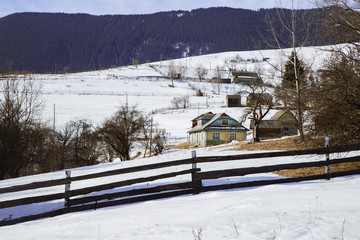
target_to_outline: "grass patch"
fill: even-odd
[[[171,146],[170,149],[189,149],[189,143],[187,142],[183,143],[182,143],[175,145]]]
[[[233,150],[252,151],[273,151],[277,150],[281,151],[302,150],[310,149],[323,148],[324,146],[324,139],[307,139],[304,143],[297,137],[292,137],[283,139],[263,141],[258,143],[246,142],[239,143],[237,147]],[[285,177],[303,177],[315,175],[325,174],[325,166],[321,167],[314,167],[295,169],[291,170],[277,171],[273,173]],[[347,163],[335,164],[330,166],[330,172],[339,172],[344,171],[355,170],[360,169],[360,162],[354,163]],[[304,163],[306,160],[304,158]]]
[[[325,174],[325,166],[321,167],[317,167],[303,168],[291,170],[279,171],[274,172],[275,174],[286,177],[304,177],[308,176]],[[335,164],[330,166],[330,173],[333,172],[339,172],[344,171],[355,170],[360,169],[360,163],[343,163],[339,164]]]
[[[232,150],[239,151],[273,151],[278,150],[282,151],[301,150],[324,147],[324,140],[314,139],[307,139],[305,142],[301,141],[299,137],[288,137],[290,138],[286,138],[275,140],[268,140],[255,143],[253,142],[242,142],[238,143],[236,147]]]

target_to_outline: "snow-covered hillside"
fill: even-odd
[[[219,95],[215,93],[214,84],[206,82],[175,80],[174,87],[170,87],[171,81],[164,77],[167,73],[170,61],[161,61],[137,66],[121,67],[107,70],[59,75],[33,75],[34,79],[40,81],[43,87],[43,99],[45,103],[44,119],[52,124],[55,109],[56,128],[62,128],[69,120],[88,119],[95,125],[99,125],[107,118],[112,115],[121,104],[128,103],[132,105],[138,105],[140,109],[148,113],[172,107],[171,100],[175,97],[189,95],[191,107],[185,110],[175,111],[161,111],[153,115],[160,128],[165,128],[171,139],[186,139],[186,132],[190,127],[190,120],[202,113],[210,110],[214,112],[225,112],[238,120],[242,114],[242,109],[231,109],[223,108],[227,94],[235,94],[244,89],[242,86],[233,84],[222,84]],[[284,53],[274,50],[264,50],[266,51],[230,52],[200,56],[173,60],[175,66],[185,69],[184,78],[189,79],[197,79],[195,70],[200,64],[209,71],[205,78],[210,79],[215,75],[215,68],[220,67],[224,68],[223,75],[227,74],[229,68],[241,70],[261,72],[267,80],[276,84],[279,80],[279,73],[270,65],[283,66],[286,60]],[[303,48],[300,54],[301,58],[314,69],[318,69],[329,53],[321,50],[330,47],[311,47]],[[195,97],[195,92],[198,88],[208,96]],[[268,59],[271,65],[267,63],[264,59]],[[291,50],[285,50],[289,55]],[[245,102],[245,95],[241,101]],[[244,125],[248,127],[249,121]]]
[[[168,240],[199,239],[193,236],[201,231],[204,240],[236,239],[360,239],[360,210],[359,206],[360,188],[360,176],[353,176],[334,179],[314,181],[304,183],[275,185],[271,186],[212,192],[107,208],[71,214],[0,228],[0,240],[31,239],[102,239],[106,240],[119,239],[140,240],[145,239]],[[90,72],[60,75],[33,75],[34,79],[42,83],[45,106],[43,117],[51,125],[55,109],[56,128],[60,128],[70,120],[87,119],[98,125],[115,112],[118,106],[126,103],[138,105],[143,111],[151,113],[160,128],[165,128],[171,142],[185,142],[187,136],[186,132],[191,126],[191,119],[205,112],[225,112],[235,119],[239,119],[243,113],[243,108],[224,108],[226,94],[233,94],[243,89],[238,85],[223,84],[220,95],[214,93],[212,83],[192,81],[175,81],[175,87],[170,87],[171,81],[160,73],[165,73],[169,62],[164,61],[155,63]],[[274,50],[257,52],[229,52],[174,60],[175,65],[186,67],[185,77],[191,79],[196,77],[195,69],[200,62],[204,67],[214,69],[218,66],[222,66],[250,71],[262,71],[269,81],[278,81],[279,74],[267,63],[262,59],[267,58],[274,65],[283,65],[287,58]],[[110,163],[76,169],[72,169],[72,176],[146,164],[189,158],[191,154],[190,150],[170,150],[159,156],[131,161]],[[63,206],[63,201],[56,201],[46,204],[37,204],[7,209],[0,209],[0,220],[12,216],[13,218],[59,208]],[[251,167],[281,163],[301,162],[307,160],[320,160],[315,155],[305,158],[296,157],[241,161],[231,161],[225,164],[230,168]],[[0,181],[0,188],[15,185],[64,177],[64,171],[57,172]],[[320,68],[328,53],[315,46],[301,50],[302,57],[315,69]],[[231,151],[232,145],[228,144],[221,147],[209,147],[196,149],[198,156],[229,155],[242,153]],[[186,95],[190,96],[190,107],[186,109],[169,109],[172,98]],[[236,181],[280,178],[272,172],[233,179],[220,179],[225,182]],[[20,195],[15,193],[7,194],[0,194],[0,201],[5,201],[13,198],[30,196],[35,193],[27,191]],[[40,189],[34,194],[51,193],[58,190],[63,191],[62,187]],[[224,165],[209,163],[199,167],[223,169]],[[208,95],[196,98],[194,89],[200,89]],[[206,78],[211,78],[214,73],[210,70]],[[184,179],[173,178],[173,183]],[[158,174],[155,170],[148,174]],[[249,122],[244,122],[247,128]]]

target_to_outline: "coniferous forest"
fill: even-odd
[[[5,73],[11,71],[37,73],[60,73],[102,69],[116,66],[132,64],[134,60],[140,63],[178,58],[219,52],[263,49],[272,48],[267,43],[267,39],[271,39],[269,27],[265,18],[271,16],[276,16],[276,9],[261,9],[257,11],[240,9],[224,8],[211,8],[189,11],[183,11],[163,12],[145,15],[110,15],[96,16],[85,14],[42,13],[19,13],[0,18],[0,73]],[[307,10],[312,23],[307,45],[321,45],[334,43],[325,39],[317,37],[324,14],[318,9]],[[283,47],[288,47],[289,45],[285,42]],[[290,18],[290,9],[288,13]],[[301,27],[301,23],[297,24]]]

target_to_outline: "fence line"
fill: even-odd
[[[199,102],[197,103],[191,103],[187,106],[190,107],[201,107],[218,106],[222,106],[226,103],[223,101],[209,101],[206,103]],[[169,107],[165,107],[163,108],[159,108],[152,110],[153,115],[154,114],[163,112],[172,110],[176,110],[185,109],[183,108],[177,108]]]
[[[99,95],[120,96],[171,96],[169,97],[176,96],[193,96],[187,93],[170,93],[164,92],[166,93],[156,92],[127,92],[107,91],[99,91],[79,90],[54,90],[48,91],[44,90],[43,89],[42,94],[48,95],[57,94],[64,95],[64,94],[85,95]]]
[[[55,216],[67,213],[123,204],[164,198],[189,194],[197,194],[203,192],[236,188],[256,186],[263,186],[271,184],[298,182],[350,175],[360,174],[360,169],[356,170],[331,173],[327,173],[306,177],[284,178],[279,179],[232,183],[230,184],[221,184],[209,186],[203,186],[202,181],[205,180],[231,177],[285,170],[302,168],[307,167],[319,167],[342,163],[360,162],[360,155],[352,157],[334,159],[330,160],[326,159],[322,161],[280,164],[268,166],[253,167],[233,169],[209,171],[201,171],[197,164],[211,162],[236,161],[265,158],[325,154],[354,151],[360,150],[360,144],[346,146],[294,151],[283,151],[249,154],[209,157],[197,157],[194,151],[191,158],[127,168],[113,170],[72,177],[69,170],[67,172],[67,178],[62,179],[39,182],[9,187],[0,189],[0,193],[6,193],[22,191],[60,185],[68,186],[68,189],[61,193],[16,199],[0,202],[0,208],[6,208],[61,199],[65,199],[65,207],[57,210],[39,214],[0,221],[0,226],[4,226],[42,218]],[[153,176],[139,178],[135,178],[72,190],[70,188],[70,184],[77,181],[108,177],[128,173],[140,172],[151,170],[172,167],[182,165],[190,165],[189,169],[172,172],[168,172]],[[191,181],[176,183],[165,182],[159,185],[149,186],[127,190],[121,189],[111,193],[100,194],[93,196],[86,196],[90,193],[104,191],[121,187],[127,187],[134,184],[147,183],[161,179],[166,179],[177,176],[191,174]]]

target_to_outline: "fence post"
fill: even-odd
[[[196,158],[196,151],[194,150],[190,153],[192,153],[192,167],[193,171],[191,175],[192,179],[193,187],[193,195],[199,194],[200,190],[201,186],[202,188],[202,183],[201,179],[198,178],[196,172],[197,167]]]
[[[325,173],[327,176],[327,180],[330,180],[330,165],[326,165],[325,168]],[[329,137],[325,137],[325,148],[329,148],[330,147],[329,142]],[[329,154],[328,152],[326,155],[326,160],[329,164],[330,159]]]
[[[71,194],[70,192],[71,176],[71,172],[70,170],[66,170],[65,173],[67,181],[68,180],[66,184],[65,185],[65,207],[70,207],[69,200]]]

